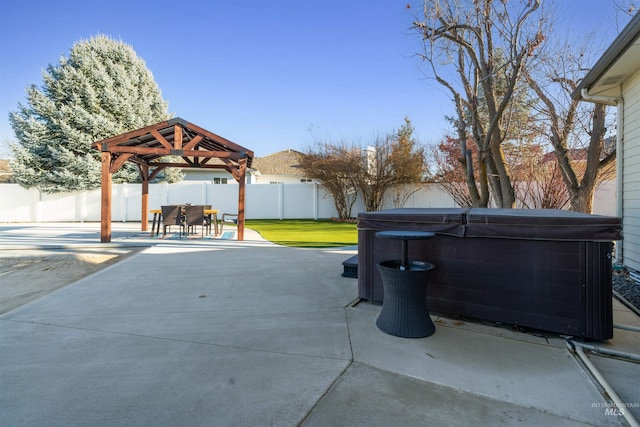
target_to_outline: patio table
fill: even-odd
[[[394,230],[376,232],[376,237],[383,239],[400,240],[402,243],[401,260],[383,261],[378,264],[384,287],[384,299],[382,309],[376,323],[379,329],[388,334],[408,338],[418,338],[430,336],[435,332],[435,326],[430,317],[427,305],[427,280],[429,272],[434,266],[428,263],[420,261],[408,261],[408,241],[434,239],[434,232]]]
[[[154,237],[155,235],[159,235],[160,224],[162,220],[162,213],[161,209],[152,209],[149,213],[153,214],[152,227],[150,237]],[[205,209],[204,213],[210,217],[214,226],[214,232],[216,236],[219,234],[218,229],[218,220],[217,215],[220,211],[217,209]]]

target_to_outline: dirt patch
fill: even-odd
[[[0,314],[5,313],[60,288],[72,283],[138,252],[143,247],[132,247],[130,248],[112,248],[108,249],[90,248],[79,250],[62,249],[58,250],[22,250],[0,251]]]

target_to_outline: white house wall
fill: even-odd
[[[199,169],[194,168],[190,169],[183,169],[184,177],[182,182],[188,182],[213,183],[214,178],[226,178],[228,185],[238,184],[233,177],[233,176],[224,170],[208,169]],[[269,184],[274,183],[297,184],[301,183],[301,176],[284,175],[254,174],[247,172],[247,184]]]
[[[214,178],[226,178],[230,184],[236,182],[231,174],[223,169],[207,169],[191,168],[189,169],[183,169],[182,171],[184,175],[183,181],[187,181],[206,182],[211,183]]]
[[[623,177],[623,231],[624,235],[623,248],[624,265],[635,270],[640,270],[640,71],[626,82],[623,88],[624,108]]]
[[[255,184],[269,184],[274,183],[295,184],[300,184],[302,177],[298,176],[286,175],[274,175],[262,174],[255,177]]]
[[[617,216],[616,201],[616,180],[611,180],[602,183],[596,191],[594,195],[593,209],[593,213],[598,215],[613,216]]]

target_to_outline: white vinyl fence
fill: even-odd
[[[91,222],[100,221],[100,190],[86,191],[49,195],[33,189],[27,190],[16,184],[0,184],[0,222]],[[255,184],[246,186],[246,219],[258,219],[328,218],[337,216],[333,200],[320,184],[305,183],[301,184]],[[233,184],[226,185],[206,183],[193,183],[184,182],[173,184],[149,184],[149,209],[159,209],[161,205],[176,204],[209,204],[222,212],[237,213],[238,186]],[[114,184],[112,190],[112,221],[141,221],[141,184]],[[438,184],[425,184],[416,192],[410,195],[403,207],[440,208],[458,207],[452,199]],[[615,215],[615,188],[613,184],[602,187],[596,192],[594,214]],[[355,218],[362,209],[362,204],[359,200],[355,203],[352,214]],[[384,209],[395,207],[390,197],[385,203]]]

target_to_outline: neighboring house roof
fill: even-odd
[[[608,155],[615,150],[616,146],[616,135],[608,137],[604,140],[604,144],[602,152],[600,155],[600,160],[604,159]],[[586,148],[568,149],[568,154],[569,158],[573,161],[587,161],[588,149]],[[556,161],[556,155],[555,151],[547,152],[543,157],[543,162],[552,161]]]
[[[0,159],[0,183],[11,183],[15,182],[13,176],[8,160]]]
[[[640,11],[631,20],[582,80],[572,95],[574,99],[587,98],[592,96],[613,97],[621,97],[621,84],[640,69]],[[608,102],[602,98],[599,102],[614,105],[615,101],[611,98]]]
[[[263,157],[256,157],[253,162],[252,167],[263,175],[290,175],[304,177],[304,172],[300,167],[300,157],[305,155],[303,153],[290,149],[282,151]]]

